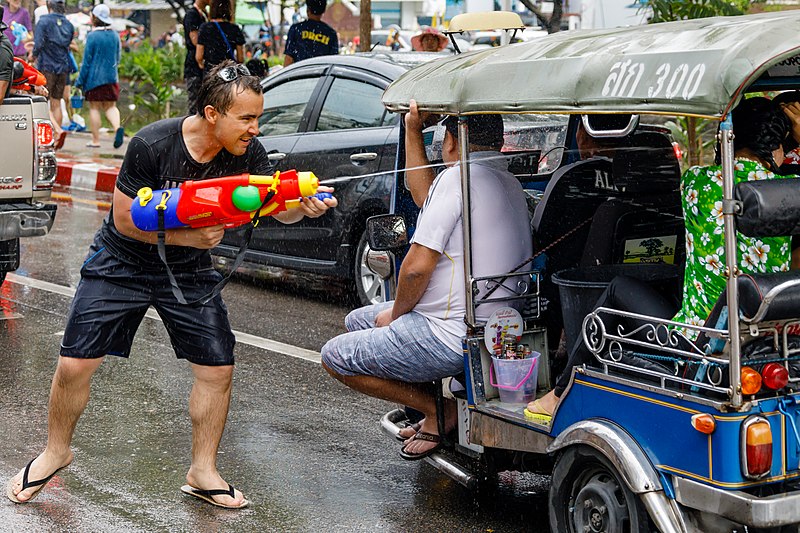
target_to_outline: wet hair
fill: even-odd
[[[212,0],[210,7],[210,19],[221,19],[227,21],[231,21],[232,17],[232,11],[231,2],[228,0]]]
[[[223,115],[231,108],[236,97],[241,93],[248,90],[261,95],[262,91],[258,77],[250,75],[239,75],[236,79],[226,82],[217,74],[224,68],[242,66],[230,60],[226,60],[211,69],[204,78],[199,90],[197,98],[197,115],[204,116],[204,108],[210,105],[219,113]]]
[[[733,143],[734,151],[748,149],[765,162],[770,171],[777,172],[779,166],[774,160],[772,152],[782,146],[790,132],[791,128],[789,119],[775,102],[763,97],[753,97],[741,101],[732,112],[734,138]],[[715,160],[718,165],[721,161],[721,154],[718,148]]]
[[[321,15],[325,12],[327,5],[327,0],[307,0],[306,5],[308,12],[315,15]]]
[[[467,124],[469,131],[469,141],[471,145],[484,146],[499,149],[504,145],[504,126],[502,116],[497,114],[467,115]],[[447,132],[451,134],[454,138],[458,139],[458,116],[452,115],[444,119],[443,123]]]
[[[48,0],[47,5],[51,13],[55,13],[64,14],[66,11],[65,4],[64,0]]]

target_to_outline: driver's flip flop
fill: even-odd
[[[213,489],[209,490],[199,489],[187,484],[181,487],[181,491],[186,494],[205,501],[215,506],[230,509],[240,509],[249,505],[249,501],[245,498],[240,505],[227,505],[219,502],[213,499],[213,496],[227,495],[235,499],[235,491],[233,486],[228,483],[228,490],[220,489]]]
[[[403,459],[410,460],[419,460],[425,458],[439,449],[442,445],[442,440],[440,436],[421,431],[419,431],[412,437],[410,439],[409,443],[402,447],[400,451],[400,454]],[[411,453],[407,451],[408,446],[415,440],[421,440],[435,443],[435,445],[429,449],[419,453]]]
[[[37,487],[28,500],[18,500],[13,491],[13,477],[7,484],[7,496],[13,503],[22,504],[28,503],[35,499],[46,485],[59,471],[67,466],[66,465],[57,469],[51,474],[45,478],[35,481],[29,481],[29,474],[30,468],[35,459],[35,458],[27,464],[24,470],[22,488],[19,492],[22,492],[32,487]]]

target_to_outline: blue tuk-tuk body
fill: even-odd
[[[489,375],[490,355],[483,343],[483,325],[474,319],[478,283],[466,258],[467,334],[463,341],[464,359],[463,392],[443,386],[459,405],[459,434],[445,449],[426,458],[427,462],[470,488],[504,469],[529,468],[552,474],[549,523],[554,531],[743,531],[796,531],[800,520],[800,377],[792,366],[800,354],[791,334],[800,322],[800,276],[789,272],[776,274],[767,282],[755,281],[756,302],[749,301],[738,270],[729,272],[723,304],[740,312],[703,326],[688,326],[651,317],[650,335],[644,342],[621,330],[606,330],[604,320],[620,311],[605,308],[567,310],[546,291],[553,288],[553,274],[540,264],[522,272],[498,274],[497,279],[513,275],[525,278],[525,297],[534,304],[526,307],[523,339],[543,354],[538,376],[540,393],[552,387],[558,367],[551,357],[563,326],[569,343],[584,342],[596,358],[596,363],[573,368],[571,381],[551,419],[525,417],[524,404],[502,403]],[[719,124],[724,188],[726,256],[736,255],[735,236],[740,219],[764,220],[765,228],[780,209],[743,198],[746,191],[734,191],[730,111],[745,93],[800,88],[800,12],[786,12],[550,36],[533,42],[433,62],[410,71],[386,90],[383,103],[394,112],[406,111],[412,97],[422,110],[448,114],[493,113],[532,113],[568,115],[566,154],[574,153],[574,132],[582,114],[634,113],[701,117]],[[790,372],[789,384],[777,390],[748,391],[743,385],[745,367],[757,367],[776,361]],[[393,204],[413,229],[416,209],[399,173]],[[706,345],[687,350],[674,343],[678,325],[692,328],[708,337]],[[787,201],[781,216],[800,230],[800,202]],[[398,409],[384,416],[382,426],[395,435],[406,415]],[[800,179],[787,181],[785,198],[800,197]],[[637,358],[656,360],[666,371],[636,365]],[[462,176],[465,209],[469,209],[469,172]],[[759,357],[751,354],[756,341],[772,347]],[[545,176],[519,176],[528,185],[547,180]],[[675,268],[680,268],[680,233],[675,248]],[[461,167],[468,167],[468,154],[462,153]],[[509,79],[509,84],[488,83],[493,79]],[[567,313],[562,324],[551,317]],[[580,326],[570,333],[570,319]],[[494,252],[471,249],[471,255]]]

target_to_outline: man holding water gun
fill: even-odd
[[[192,116],[159,121],[142,129],[131,141],[117,180],[111,212],[98,232],[84,265],[68,320],[50,396],[47,448],[8,483],[7,496],[19,504],[33,499],[57,471],[69,465],[73,458],[69,445],[77,422],[88,402],[90,379],[106,354],[128,357],[135,332],[150,305],[154,306],[163,319],[178,358],[189,360],[195,380],[188,404],[193,428],[191,464],[182,491],[219,507],[240,508],[248,504],[242,493],[225,481],[216,469],[216,455],[226,420],[231,393],[234,338],[223,301],[218,294],[207,301],[202,296],[212,294],[221,277],[213,268],[209,251],[222,240],[224,224],[199,227],[187,226],[164,230],[165,261],[159,257],[157,232],[142,231],[133,224],[131,207],[141,189],[164,190],[187,180],[200,180],[240,174],[265,175],[273,171],[263,146],[256,140],[263,99],[258,77],[250,76],[245,67],[226,61],[214,68],[204,80],[198,93],[198,113]],[[319,217],[336,204],[336,199],[303,198],[299,206],[282,212],[274,217],[287,224],[305,217]],[[173,277],[186,297],[200,300],[200,305],[182,305],[175,299],[169,278]],[[319,187],[318,191],[333,192],[331,188]]]

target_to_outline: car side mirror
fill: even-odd
[[[406,226],[404,218],[399,215],[388,214],[372,216],[367,219],[367,235],[370,248],[375,251],[389,251],[404,247],[408,244],[408,238]]]

